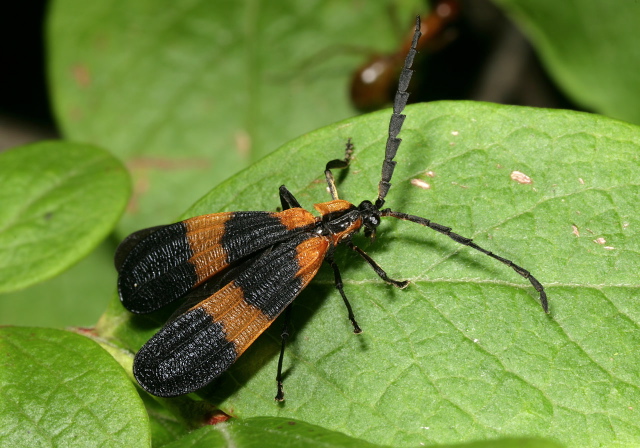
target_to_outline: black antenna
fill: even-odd
[[[394,159],[402,139],[396,137],[401,130],[406,115],[401,114],[405,107],[409,96],[407,90],[414,70],[411,69],[415,55],[417,54],[417,44],[421,35],[420,28],[420,16],[417,16],[415,29],[411,46],[405,60],[405,63],[400,76],[398,90],[395,96],[392,115],[389,126],[389,134],[386,145],[385,157],[382,168],[382,173],[378,191],[379,189],[378,197],[375,203],[375,208],[380,209],[384,205],[385,199],[391,185],[390,181],[393,174],[396,163]]]

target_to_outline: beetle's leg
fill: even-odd
[[[354,332],[356,334],[363,332],[357,323],[351,306],[349,302],[343,289],[343,285],[341,277],[338,266],[333,259],[333,255],[327,255],[325,259],[332,268],[334,272],[335,286],[340,293],[348,312],[348,317],[353,326]]]
[[[364,258],[373,269],[378,276],[386,282],[401,289],[406,287],[410,282],[406,280],[402,281],[391,279],[381,267],[365,252],[361,249],[350,242],[346,244],[352,249],[358,253],[362,258]]]
[[[283,361],[286,343],[289,336],[289,329],[291,317],[291,313],[292,305],[290,304],[285,311],[283,328],[281,334],[281,349],[278,362],[277,373],[276,377],[277,385],[277,393],[275,397],[275,400],[280,402],[284,401],[283,381],[282,372]]]
[[[283,211],[292,208],[301,208],[301,206],[297,200],[289,190],[282,184],[279,189],[279,195]]]

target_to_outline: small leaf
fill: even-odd
[[[547,437],[575,447],[640,443],[636,404],[640,401],[640,339],[639,228],[640,128],[591,114],[466,102],[439,102],[408,107],[396,169],[386,207],[433,219],[531,271],[548,289],[551,314],[545,315],[529,282],[499,262],[416,224],[385,219],[373,244],[359,234],[353,240],[395,278],[412,280],[408,288],[400,291],[382,282],[363,260],[342,246],[335,252],[347,293],[364,334],[354,336],[330,269],[323,269],[294,302],[292,331],[285,357],[285,404],[273,403],[282,321],[278,321],[245,352],[229,371],[200,393],[230,414],[244,419],[259,416],[294,418],[374,443],[398,446],[453,443],[508,437]],[[323,173],[325,161],[340,157],[349,136],[355,145],[354,161],[346,173],[335,172],[341,197],[356,203],[375,199],[389,120],[389,110],[338,123],[303,136],[211,191],[184,216],[234,210],[275,210],[278,205],[278,186],[285,183],[305,208],[328,199]],[[131,316],[115,302],[101,323],[101,331],[136,350],[163,320],[158,314],[143,319]],[[413,178],[431,184],[431,189],[419,188]]]
[[[557,2],[553,0],[499,0],[498,3],[514,16],[532,40],[549,71],[564,90],[577,102],[587,108],[609,116],[640,124],[640,110],[637,99],[640,95],[640,84],[636,75],[640,70],[640,54],[637,50],[638,34],[638,19],[640,15],[640,2],[630,2],[614,5],[610,3],[588,0],[569,2]]]
[[[4,327],[0,329],[0,414],[0,446],[116,446],[139,447],[150,446],[146,413],[139,396],[126,374],[110,355],[88,338],[64,331],[39,328]]]
[[[0,155],[0,204],[0,292],[12,291],[52,277],[66,269],[84,257],[98,245],[112,229],[125,207],[129,191],[128,175],[120,162],[103,150],[87,145],[64,142],[43,142],[10,150]]]

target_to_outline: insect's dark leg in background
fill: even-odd
[[[291,320],[292,308],[292,303],[285,310],[283,318],[284,322],[281,334],[281,348],[278,363],[276,379],[277,383],[277,393],[275,397],[275,401],[284,401],[283,381],[282,372],[283,361],[286,344],[286,342],[289,336],[289,329]],[[297,200],[289,190],[283,185],[279,188],[279,195],[283,211],[292,208],[300,208],[301,206]]]
[[[531,284],[540,295],[540,301],[544,311],[548,313],[548,305],[546,293],[541,283],[525,269],[509,260],[497,255],[492,252],[481,247],[474,243],[472,239],[464,237],[456,233],[452,232],[450,227],[444,226],[433,222],[428,219],[399,212],[395,212],[389,209],[385,209],[380,211],[382,216],[388,216],[416,223],[432,229],[449,237],[458,243],[475,249],[497,260],[510,267],[521,276],[529,280]]]
[[[335,159],[328,162],[325,169],[325,175],[328,186],[333,200],[339,199],[336,187],[335,182],[331,169],[343,169],[348,167],[352,157],[354,147],[351,141],[351,137],[347,141],[345,151],[345,159]]]
[[[283,185],[279,187],[279,195],[283,211],[292,208],[301,208],[301,206],[297,200],[289,190]]]

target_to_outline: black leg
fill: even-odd
[[[340,293],[347,309],[348,313],[348,317],[352,324],[355,334],[360,334],[362,331],[357,323],[351,306],[345,294],[343,289],[343,285],[339,269],[332,256],[327,256],[325,259],[330,265],[334,271],[335,285],[336,288]]]
[[[352,157],[354,147],[350,138],[348,138],[345,150],[345,155],[344,159],[337,159],[329,161],[326,166],[325,171],[325,177],[333,200],[339,199],[338,196],[334,178],[331,169],[343,169],[348,167]]]
[[[289,336],[289,329],[292,305],[290,305],[285,309],[284,322],[281,337],[281,349],[279,357],[276,377],[277,385],[277,393],[274,400],[281,402],[284,401],[284,397],[282,371],[283,361],[286,343]],[[289,190],[283,185],[279,187],[279,195],[283,211],[292,208],[300,208],[301,206],[297,200]]]
[[[285,311],[284,319],[284,323],[281,335],[281,349],[279,358],[278,363],[276,380],[277,382],[277,393],[275,397],[275,400],[280,402],[284,401],[283,381],[282,374],[282,370],[284,354],[285,350],[286,342],[289,336],[289,329],[291,314],[292,305],[289,305]]]
[[[458,243],[470,247],[491,257],[510,267],[521,276],[529,280],[531,284],[540,295],[540,301],[544,311],[548,313],[548,303],[546,293],[541,283],[525,269],[509,260],[495,254],[475,244],[472,239],[464,237],[451,231],[451,228],[433,222],[425,218],[393,211],[389,209],[381,210],[381,216],[388,216],[416,223],[432,229],[449,237]]]
[[[279,195],[283,211],[292,208],[301,208],[301,206],[297,200],[289,190],[283,185],[279,187]]]
[[[392,285],[402,289],[409,285],[409,281],[400,281],[389,278],[385,271],[365,252],[361,249],[350,242],[346,244],[352,249],[357,252],[360,256],[366,260],[380,278],[386,282]]]

